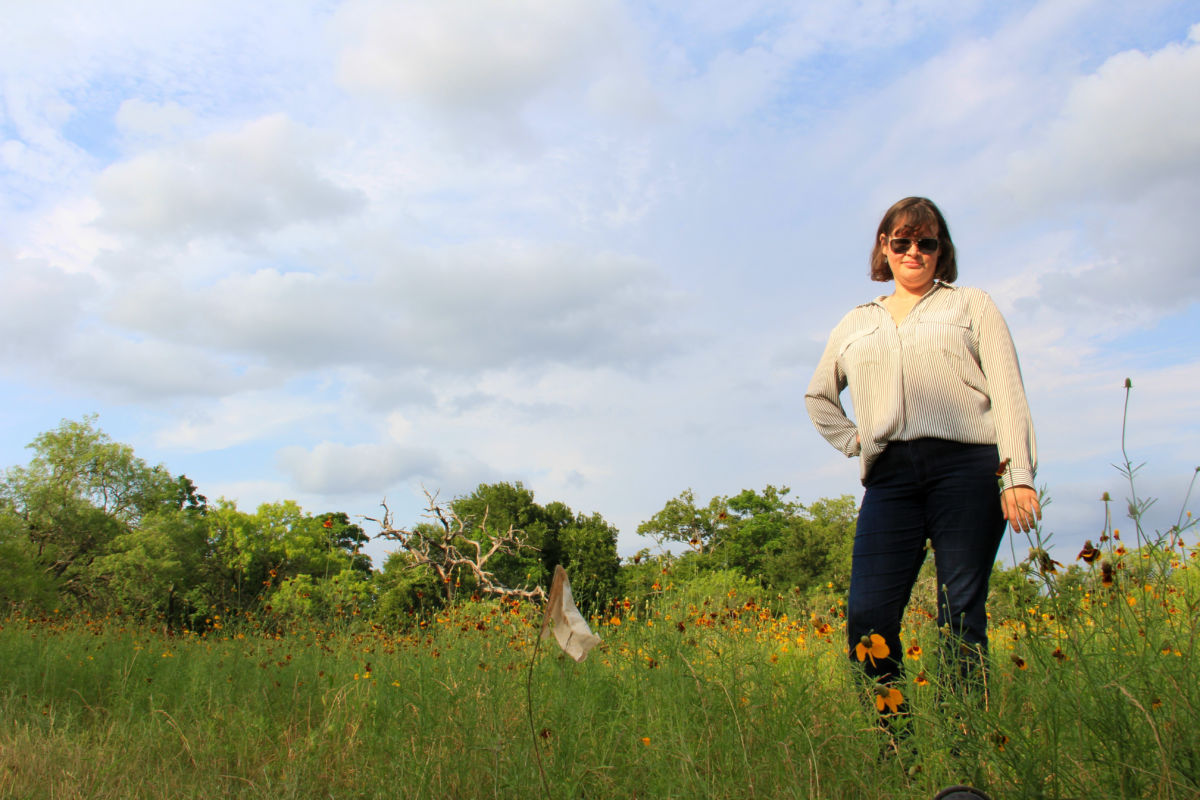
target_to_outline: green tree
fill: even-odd
[[[454,501],[451,508],[470,526],[473,521],[476,532],[495,537],[512,529],[520,532],[522,542],[533,549],[503,555],[493,566],[497,581],[507,586],[539,586],[548,590],[554,568],[560,564],[568,571],[574,596],[582,609],[588,610],[606,603],[616,595],[620,562],[616,548],[618,531],[597,513],[591,515],[577,514],[565,504],[557,501],[541,506],[535,500],[534,493],[519,483],[481,484],[472,494]]]
[[[32,610],[47,611],[54,607],[57,601],[56,583],[39,565],[23,519],[11,509],[0,506],[0,603],[8,606],[27,607]]]
[[[103,585],[97,583],[89,565],[118,536],[130,532],[147,514],[177,506],[180,483],[161,466],[151,467],[135,456],[131,447],[114,442],[94,425],[95,417],[86,417],[82,422],[63,421],[57,429],[40,434],[29,446],[35,453],[28,466],[9,468],[0,484],[0,502],[19,517],[32,547],[34,559],[55,583],[58,591],[87,606],[103,601]]]
[[[430,496],[430,517],[437,521],[420,523],[407,530],[393,529],[388,514],[381,523],[381,535],[400,543],[405,558],[390,557],[383,571],[427,569],[445,600],[450,602],[458,591],[525,595],[548,589],[553,570],[560,564],[569,570],[575,597],[586,607],[606,602],[616,594],[620,561],[616,551],[617,531],[598,514],[578,515],[560,501],[541,506],[522,483],[481,484],[471,493],[443,506]],[[388,578],[397,587],[404,582]],[[392,604],[393,600],[381,598],[381,603]]]
[[[806,506],[797,505],[793,521],[780,541],[778,549],[763,563],[764,583],[778,590],[789,589],[810,596],[831,593],[840,597],[848,590],[857,508],[854,496],[844,495],[837,498],[822,498]]]
[[[203,563],[207,552],[207,527],[204,517],[194,509],[157,511],[144,517],[138,527],[115,536],[105,549],[105,553],[96,557],[87,568],[94,580],[105,585],[106,602],[134,614],[162,619],[168,626],[179,626],[188,622],[198,611],[194,601],[206,597],[204,582],[211,572],[210,565]]]
[[[414,561],[409,554],[402,550],[388,554],[382,570],[374,576],[377,595],[375,618],[382,621],[404,622],[442,608],[446,595],[437,577],[427,565]]]
[[[310,574],[298,574],[286,579],[271,593],[270,600],[273,615],[284,619],[331,622],[356,618],[369,611],[374,603],[374,587],[370,578],[353,569],[345,569],[327,578],[314,576]]]
[[[712,553],[723,568],[732,568],[740,571],[744,576],[758,580],[765,585],[777,584],[777,576],[768,575],[768,565],[781,556],[795,538],[797,529],[804,525],[803,505],[786,499],[790,489],[768,485],[761,493],[751,490],[744,490],[737,495],[724,499],[720,503],[727,511]]]
[[[212,576],[208,601],[213,608],[228,605],[243,611],[265,606],[267,597],[285,582],[305,575],[315,580],[332,580],[344,571],[351,571],[364,578],[370,573],[370,558],[355,551],[365,538],[358,526],[350,524],[345,513],[336,512],[312,517],[292,500],[261,504],[253,515],[240,511],[233,502],[222,499],[204,515],[206,527],[206,550],[213,562],[209,571]]]
[[[661,546],[676,544],[684,545],[697,553],[708,553],[715,547],[727,525],[728,513],[724,497],[714,497],[706,507],[697,507],[693,490],[688,488],[677,497],[668,501],[665,506],[650,519],[640,524],[637,530],[639,534],[652,538]]]
[[[346,553],[350,557],[349,568],[363,575],[370,575],[372,571],[372,561],[370,556],[360,551],[371,539],[360,526],[351,522],[346,512],[328,512],[316,515],[315,519],[320,520],[327,541],[331,549]]]
[[[638,528],[639,533],[652,537],[661,545],[673,543],[686,544],[691,550],[677,564],[696,570],[732,570],[764,587],[809,594],[823,587],[825,591],[844,591],[848,582],[856,509],[852,496],[819,500],[808,506],[789,499],[789,488],[768,486],[763,491],[745,490],[731,497],[716,496],[706,506],[698,506],[690,488],[668,502],[665,507]]]
[[[515,552],[499,553],[488,565],[498,584],[508,587],[539,586],[548,587],[548,579],[559,556],[559,546],[552,515],[534,501],[534,494],[521,483],[500,482],[492,484],[480,484],[471,494],[455,499],[450,505],[451,510],[464,524],[467,535],[481,542],[503,536],[510,530],[518,532],[525,547]]]
[[[570,510],[563,506],[566,521],[557,531],[559,557],[564,568],[568,571],[574,597],[581,610],[586,614],[599,609],[618,596],[620,560],[616,550],[618,531],[597,513],[587,516],[583,514],[570,515]],[[555,503],[547,507],[553,511],[553,507],[562,505]]]

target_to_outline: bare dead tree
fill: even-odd
[[[510,526],[504,534],[489,532],[486,525],[487,513],[479,525],[480,538],[467,536],[467,525],[449,506],[440,502],[437,495],[424,490],[428,503],[425,516],[438,524],[431,526],[417,526],[411,530],[394,527],[392,514],[386,502],[380,503],[384,511],[382,519],[363,517],[379,525],[381,531],[374,536],[397,542],[409,556],[413,567],[423,566],[432,569],[446,588],[448,598],[452,597],[456,570],[465,570],[473,575],[481,591],[504,597],[516,597],[544,602],[546,598],[545,590],[539,586],[532,589],[506,587],[498,583],[486,564],[497,554],[517,554],[522,550],[539,550],[522,539],[523,533]]]

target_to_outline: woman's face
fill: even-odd
[[[939,252],[927,253],[921,251],[918,246],[918,242],[924,239],[937,239],[938,233],[936,226],[928,226],[914,227],[903,220],[889,235],[881,234],[881,244],[898,287],[911,293],[924,294],[933,284],[938,262]],[[906,251],[899,253],[893,252],[892,243],[893,239],[906,239],[910,241],[910,245]]]

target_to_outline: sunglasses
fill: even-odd
[[[933,254],[939,251],[939,240],[936,238],[923,238],[914,240],[910,238],[905,237],[903,238],[890,238],[889,245],[894,254],[904,254],[908,252],[915,240],[918,251],[923,254]]]

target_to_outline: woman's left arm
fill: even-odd
[[[1006,498],[1006,518],[1012,521],[1009,511],[1036,504],[1036,493],[1033,488],[1037,462],[1036,441],[1016,351],[1006,322],[990,297],[982,291],[976,293],[972,317],[978,331],[980,365],[987,381],[1000,459],[1008,459],[1008,466],[1002,477]],[[1023,492],[1012,493],[1014,489],[1023,489]]]

